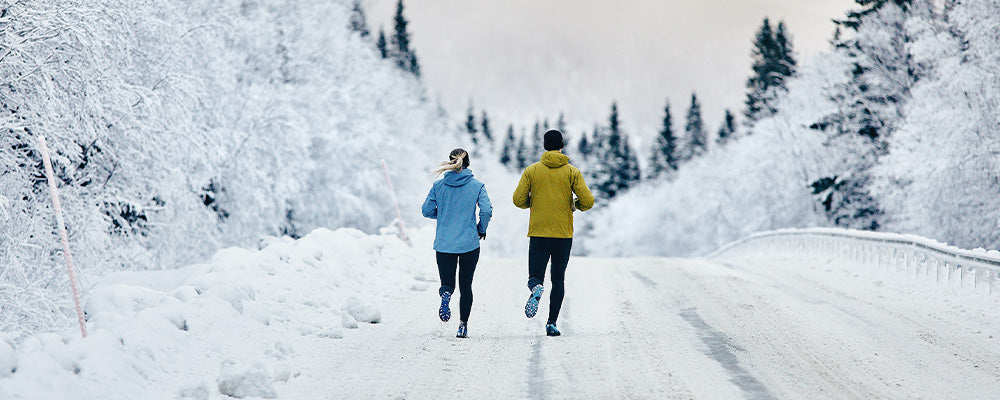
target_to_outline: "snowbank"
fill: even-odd
[[[350,334],[361,324],[375,324],[381,321],[380,308],[407,291],[431,289],[436,278],[432,255],[425,250],[413,249],[392,236],[369,236],[352,229],[329,230],[320,228],[298,240],[272,237],[261,242],[261,250],[230,248],[218,252],[210,262],[168,271],[118,273],[104,278],[86,295],[89,337],[82,339],[71,329],[59,334],[48,333],[32,335],[13,348],[0,339],[0,398],[51,399],[207,399],[225,396],[275,398],[274,382],[288,380],[296,371],[292,362],[301,341],[319,338],[338,339]]]

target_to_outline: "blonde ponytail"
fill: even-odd
[[[448,171],[460,172],[464,168],[468,167],[469,163],[468,153],[462,149],[455,149],[450,154],[450,161],[442,162],[437,170],[433,171],[437,176]]]

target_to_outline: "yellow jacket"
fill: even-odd
[[[586,211],[593,207],[595,200],[587,186],[579,169],[569,164],[569,158],[558,151],[548,151],[543,154],[540,162],[532,164],[525,169],[513,196],[514,205],[523,209],[531,208],[528,237],[573,238],[573,211],[577,210]],[[577,198],[574,204],[574,193]]]

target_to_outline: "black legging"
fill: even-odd
[[[480,254],[480,248],[474,250],[466,253],[456,254],[437,252],[436,257],[440,278],[442,285],[439,290],[439,294],[446,292],[454,293],[455,284],[456,268],[458,269],[459,289],[461,295],[460,302],[460,321],[467,322],[470,314],[473,301],[472,283],[474,274]]]
[[[556,322],[562,305],[565,290],[564,286],[565,272],[569,261],[572,244],[572,238],[553,238],[531,237],[529,244],[529,253],[528,257],[529,271],[528,287],[531,288],[544,282],[545,271],[550,258],[552,266],[551,275],[550,304],[548,322]]]

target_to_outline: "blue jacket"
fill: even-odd
[[[422,207],[423,216],[437,220],[436,235],[434,243],[434,250],[443,253],[461,254],[480,248],[478,233],[485,233],[492,215],[492,206],[483,183],[474,178],[470,170],[464,168],[461,172],[447,171],[443,178],[434,183]],[[478,204],[479,210],[479,222],[476,224],[476,208]]]

